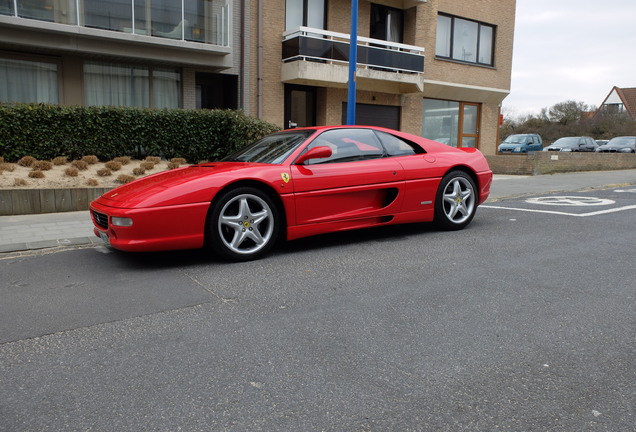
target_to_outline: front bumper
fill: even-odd
[[[97,200],[90,204],[90,212],[94,227],[94,233],[106,243],[116,249],[135,252],[146,251],[156,251],[201,248],[204,243],[206,218],[210,203],[202,203],[165,207],[138,209],[123,209],[105,205]],[[129,218],[133,220],[132,226],[113,226],[112,217]]]

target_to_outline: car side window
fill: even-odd
[[[414,144],[410,143],[391,134],[379,131],[376,131],[376,133],[380,139],[386,151],[387,156],[400,156],[417,154],[423,151],[418,151]]]
[[[320,146],[326,146],[331,148],[332,154],[330,158],[313,159],[306,162],[309,164],[317,164],[359,161],[384,157],[384,151],[380,142],[374,133],[368,129],[348,129],[344,128],[327,131],[321,134],[309,144],[308,149]]]

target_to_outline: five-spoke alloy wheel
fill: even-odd
[[[435,203],[435,212],[434,219],[436,224],[441,228],[447,230],[458,230],[463,228],[470,223],[475,214],[477,206],[477,189],[473,180],[468,174],[462,171],[455,170],[448,173],[443,177],[438,190]]]
[[[222,257],[234,261],[245,261],[258,258],[270,250],[276,241],[280,227],[278,208],[267,194],[258,189],[250,187],[240,187],[226,192],[214,203],[211,215],[208,221],[208,233],[211,247]]]

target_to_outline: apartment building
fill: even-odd
[[[239,108],[252,115],[284,127],[346,123],[348,95],[348,64],[352,6],[349,0],[0,0],[0,102],[40,102],[73,105],[118,105],[163,108]],[[431,138],[455,147],[477,147],[487,154],[495,154],[501,101],[509,94],[515,11],[515,0],[358,0],[356,123],[381,125]]]

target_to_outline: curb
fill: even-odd
[[[88,237],[77,237],[77,238],[53,240],[48,240],[32,242],[8,244],[4,245],[0,245],[0,254],[10,253],[39,250],[44,249],[61,248],[90,245],[104,245],[103,241],[96,237],[92,238]]]

